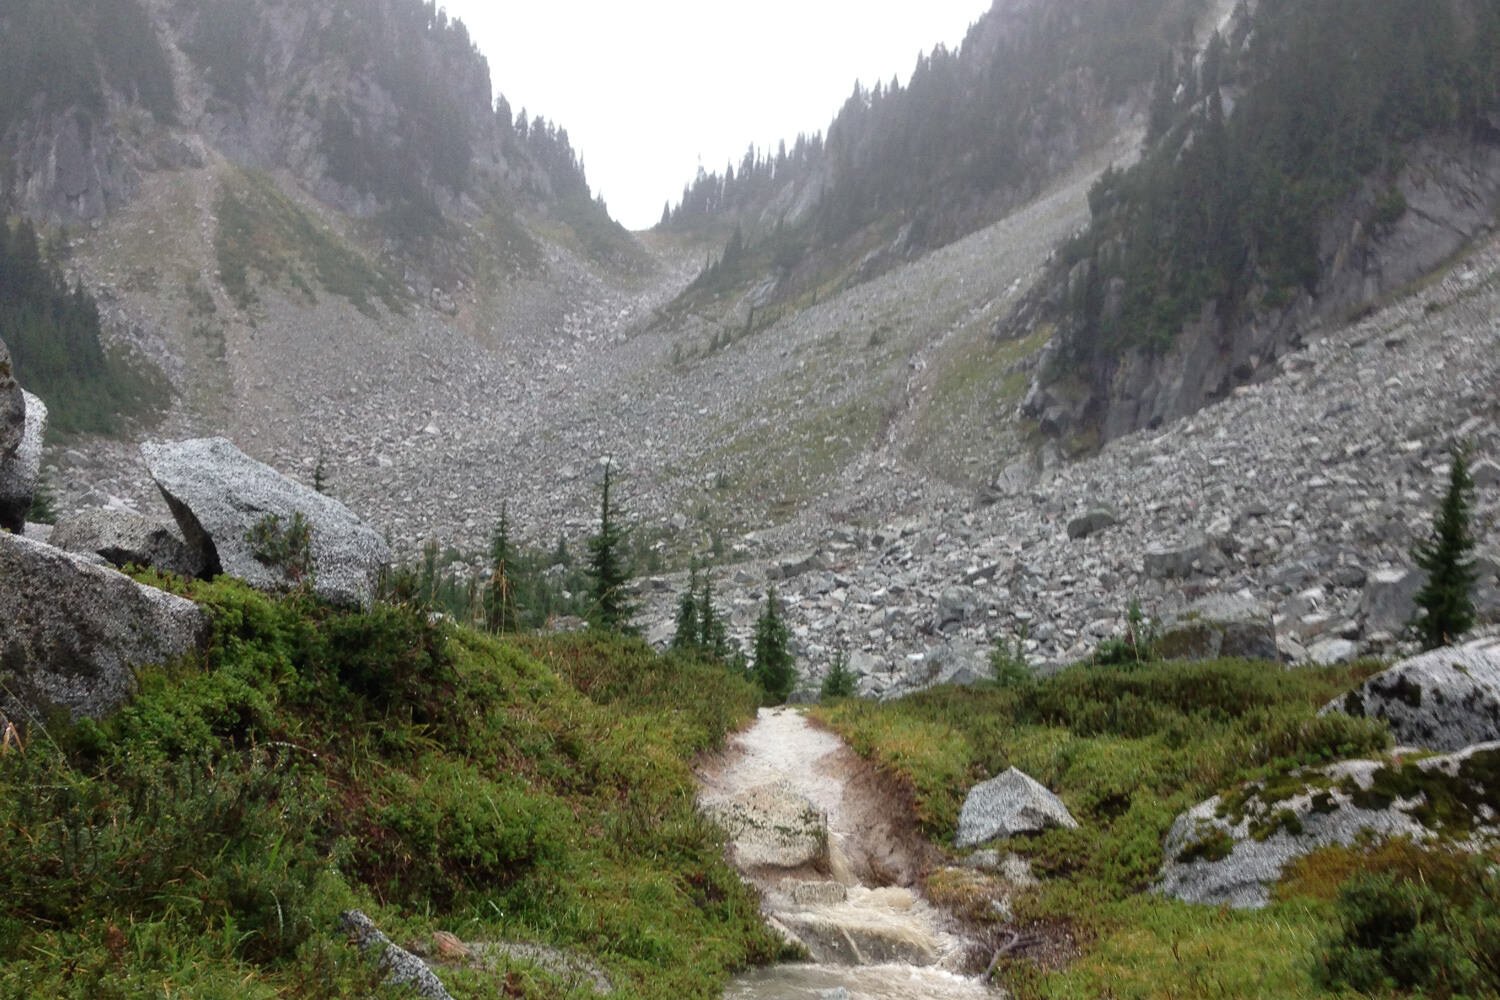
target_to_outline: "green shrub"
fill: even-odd
[[[852,697],[857,694],[857,678],[849,668],[847,653],[841,652],[836,655],[832,665],[823,680],[820,691],[820,700],[829,700]]]

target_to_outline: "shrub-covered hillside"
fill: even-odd
[[[718,994],[728,970],[775,959],[781,946],[760,923],[756,898],[723,863],[721,836],[694,811],[694,783],[687,760],[719,743],[758,703],[754,689],[721,668],[653,654],[641,644],[592,637],[534,641],[525,649],[429,620],[418,610],[381,604],[365,614],[336,613],[297,595],[277,601],[228,582],[189,589],[214,618],[214,641],[205,656],[144,677],[135,701],[105,721],[35,725],[0,758],[0,995],[94,998],[153,996],[302,998],[401,995],[340,931],[340,911],[359,907],[405,948],[436,955],[447,932],[466,944],[434,962],[452,992],[467,997],[590,995],[596,973],[608,979],[619,997],[706,997]]]

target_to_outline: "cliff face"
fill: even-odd
[[[10,210],[55,224],[90,223],[125,204],[137,193],[143,172],[200,165],[210,152],[247,167],[285,171],[318,200],[358,218],[384,217],[396,235],[425,235],[444,217],[476,214],[479,202],[498,196],[544,204],[583,177],[562,133],[563,157],[551,164],[516,133],[507,108],[492,105],[489,68],[460,24],[419,0],[295,0],[277,4],[240,0],[109,0],[136,13],[150,51],[139,59],[159,64],[172,93],[152,107],[137,84],[108,70],[108,39],[95,29],[84,5],[59,4],[64,46],[77,57],[68,80],[42,80],[0,122],[0,151],[7,163]],[[2,22],[23,46],[40,31],[22,9]]]
[[[1438,28],[1410,43],[1402,40],[1399,11],[1348,44],[1359,55],[1327,74],[1322,93],[1288,84],[1289,74],[1309,85],[1323,70],[1285,38],[1294,24],[1285,4],[1240,5],[1221,38],[1184,70],[1176,90],[1153,107],[1153,140],[1137,168],[1104,175],[1091,197],[1093,224],[1055,257],[1047,276],[997,331],[1005,338],[1052,323],[1058,327],[1020,410],[1071,451],[1084,451],[1135,430],[1159,426],[1226,397],[1235,387],[1270,376],[1279,357],[1430,273],[1495,227],[1500,209],[1500,136],[1495,95],[1483,81],[1469,89],[1432,80],[1486,79],[1484,33],[1497,30],[1493,20],[1473,19],[1469,3],[1453,0],[1429,11],[1433,22],[1453,18],[1452,46]],[[1358,63],[1373,53],[1398,48],[1409,65],[1393,65],[1377,84]],[[1358,117],[1345,135],[1329,137],[1319,115],[1336,122]],[[1331,17],[1313,27],[1329,33],[1341,25]],[[1423,60],[1442,61],[1441,72],[1424,72]]]

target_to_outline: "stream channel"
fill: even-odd
[[[732,981],[725,1000],[993,1000],[1002,994],[961,973],[972,944],[946,927],[943,916],[916,892],[917,878],[934,851],[913,829],[907,807],[886,791],[869,766],[836,736],[811,724],[799,711],[783,708],[761,710],[754,725],[734,739],[726,752],[701,770],[700,805],[730,832],[732,864],[762,892],[764,916],[773,927],[805,945],[813,961],[752,971]]]

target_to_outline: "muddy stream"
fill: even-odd
[[[960,971],[972,963],[972,943],[947,928],[943,916],[916,892],[917,878],[934,853],[912,826],[908,804],[900,801],[838,737],[817,727],[793,709],[762,709],[754,725],[734,739],[728,751],[702,769],[700,804],[731,833],[731,861],[762,893],[764,914],[773,927],[805,945],[813,961],[754,971],[734,980],[724,995],[730,1000],[991,1000],[1001,995]]]

